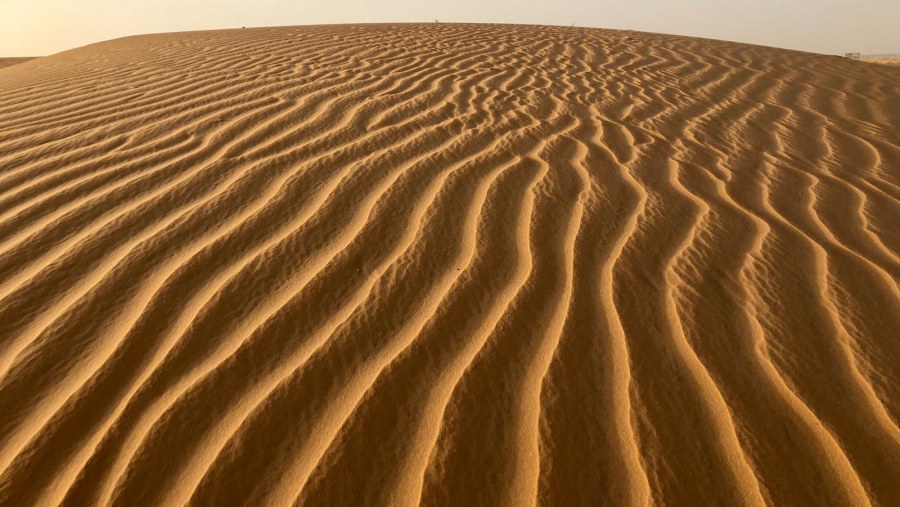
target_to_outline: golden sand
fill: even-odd
[[[812,54],[686,37],[566,27],[416,24],[290,27],[137,36],[89,46],[0,69],[0,505],[647,505],[900,505],[900,68]]]
[[[22,57],[9,57],[7,58],[0,58],[0,69],[14,65],[26,62],[34,58]]]

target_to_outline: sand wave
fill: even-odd
[[[900,176],[900,69],[816,55],[708,40],[593,29],[482,25],[412,24],[276,28],[139,36],[98,44],[0,69],[0,504],[134,505],[213,504],[546,504],[551,505],[900,504]]]

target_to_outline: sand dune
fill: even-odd
[[[804,505],[900,505],[900,68],[777,49],[673,36],[579,28],[426,24],[321,26],[131,36],[0,69],[0,505]]]
[[[8,67],[14,65],[26,62],[33,59],[28,57],[8,57],[4,58],[0,57],[0,68]]]

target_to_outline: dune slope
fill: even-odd
[[[416,24],[294,27],[148,35],[102,43],[0,69],[0,505],[842,505],[900,505],[900,69],[799,52],[684,37],[565,27]]]
[[[33,59],[28,57],[0,57],[0,68],[8,67],[29,61]]]

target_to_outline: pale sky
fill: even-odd
[[[552,24],[629,29],[706,37],[833,54],[860,52],[864,54],[900,53],[900,0],[744,0],[738,1],[688,0],[352,0],[0,0],[0,57],[46,55],[95,42],[135,34],[239,27],[366,22],[403,22],[424,21]]]

